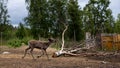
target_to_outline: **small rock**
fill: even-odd
[[[4,52],[1,54],[10,54],[10,52]]]
[[[100,63],[105,64],[108,62],[103,61]]]
[[[92,68],[90,67],[84,67],[87,68]]]

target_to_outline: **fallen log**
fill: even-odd
[[[84,48],[80,48],[70,49],[66,49],[61,51],[61,50],[54,53],[53,53],[52,57],[56,58],[54,57],[67,56],[78,56],[82,55],[85,56],[96,55],[96,53],[95,55],[96,51],[92,53],[88,53],[88,52],[90,49],[91,48],[82,47]]]
[[[77,56],[81,53],[77,54],[75,53],[79,51],[83,52],[81,51],[86,51],[92,47],[94,46],[89,46],[88,48],[88,46],[81,48],[81,46],[85,45],[85,43],[86,41],[81,43],[79,46],[70,48],[71,49],[64,50],[64,43],[65,43],[64,39],[64,35],[67,29],[68,29],[68,25],[67,25],[63,23],[65,27],[64,31],[63,29],[62,38],[62,45],[60,51],[58,51],[54,53],[53,53],[52,57],[56,57],[68,55],[71,56]],[[89,42],[91,42],[90,40]]]
[[[62,51],[63,52],[59,51],[54,53],[53,53],[52,57],[55,58],[61,56],[79,56],[79,54],[75,54],[70,52]]]
[[[65,50],[67,51],[63,50],[61,52],[61,50],[54,53],[53,53],[52,57],[55,57],[53,58],[61,56],[67,56],[65,55],[70,56],[79,56],[80,54],[81,53],[77,54],[76,53],[76,52],[81,51],[81,52],[87,49],[83,48],[75,48],[77,49],[69,50]]]

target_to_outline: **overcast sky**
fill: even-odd
[[[8,0],[8,10],[10,17],[11,15],[10,21],[11,19],[11,24],[15,26],[17,26],[19,22],[20,22],[24,23],[23,18],[27,16],[27,12],[26,7],[25,0]],[[116,20],[118,13],[120,13],[120,9],[119,4],[120,4],[120,0],[109,0],[111,1],[110,6],[109,6],[113,13],[113,15],[115,18]],[[84,7],[88,2],[88,0],[78,0],[79,2],[80,7]]]

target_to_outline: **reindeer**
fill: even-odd
[[[34,40],[30,40],[28,43],[28,45],[29,47],[25,49],[25,52],[23,57],[21,58],[24,58],[25,57],[28,50],[30,49],[30,53],[33,59],[34,59],[33,53],[32,53],[34,48],[36,48],[42,50],[42,54],[39,56],[37,56],[37,58],[42,57],[40,56],[44,55],[44,52],[46,54],[48,61],[49,59],[48,55],[46,51],[46,50],[50,45],[51,43],[56,42],[54,39],[50,38],[51,39],[47,39],[49,40],[45,42],[44,41]]]

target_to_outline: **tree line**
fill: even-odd
[[[27,7],[28,12],[28,16],[24,18],[24,20],[25,24],[20,23],[18,27],[13,27],[10,23],[7,7],[7,1],[5,0],[1,0],[0,3],[0,32],[5,33],[3,34],[5,39],[9,39],[15,37],[22,39],[22,38],[31,36],[36,39],[39,39],[39,37],[48,38],[48,37],[61,38],[62,33],[65,28],[63,24],[68,25],[68,30],[66,31],[65,38],[66,40],[70,40],[79,41],[84,39],[85,37],[85,32],[90,32],[94,38],[99,32],[102,33],[120,33],[120,14],[118,14],[118,16],[116,20],[114,18],[112,14],[112,10],[109,8],[110,2],[110,0],[89,0],[85,7],[81,8],[79,4],[78,5],[78,0],[25,0],[25,1],[27,4],[26,9]]]

